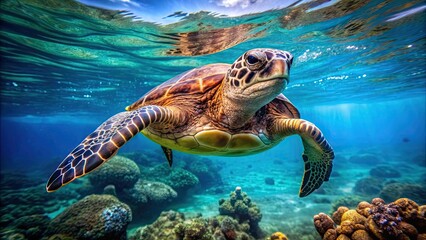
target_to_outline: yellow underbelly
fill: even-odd
[[[206,155],[233,156],[237,156],[248,155],[264,151],[272,147],[276,144],[270,142],[267,138],[262,136],[260,137],[254,134],[246,133],[241,133],[232,135],[224,131],[216,130],[205,130],[192,135],[186,135],[177,138],[172,135],[162,136],[152,133],[147,128],[140,132],[153,141],[163,146],[171,149],[193,154]]]

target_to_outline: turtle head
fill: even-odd
[[[224,90],[224,96],[240,103],[246,102],[252,105],[261,106],[265,105],[271,101],[284,90],[289,80],[289,72],[293,57],[289,52],[273,49],[260,48],[262,49],[253,49],[246,52],[235,61],[227,72]]]

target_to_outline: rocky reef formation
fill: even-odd
[[[173,168],[166,163],[164,155],[161,150],[152,150],[141,153],[128,153],[123,156],[115,156],[105,164],[88,176],[91,184],[80,192],[84,195],[96,193],[100,193],[103,188],[109,185],[115,185],[117,194],[123,189],[131,189],[139,179],[156,182],[161,182],[171,187],[182,196],[189,190],[203,192],[210,188],[214,187],[223,186],[223,182],[219,172],[221,168],[220,164],[210,160],[210,159],[197,156],[187,156],[183,158],[176,157]],[[145,167],[139,169],[138,164]]]
[[[370,170],[370,176],[375,177],[381,179],[396,178],[400,178],[401,176],[400,172],[396,170],[390,166],[382,165],[378,166],[377,166],[371,169]]]
[[[385,185],[382,189],[379,194],[379,197],[389,202],[403,197],[411,199],[416,202],[423,202],[423,204],[426,200],[426,188],[424,185],[408,183],[393,182]]]
[[[213,218],[207,219],[200,217],[186,219],[183,214],[173,211],[168,211],[162,213],[158,219],[152,224],[138,229],[134,235],[129,238],[131,240],[161,240],[165,239],[172,240],[249,240],[260,239],[252,236],[247,231],[247,226],[239,224],[237,221],[227,216],[217,216]],[[280,232],[276,232],[265,240],[288,240],[287,236]]]
[[[314,216],[314,223],[317,231],[324,240],[343,240],[347,239],[358,240],[393,240],[426,239],[426,205],[420,206],[415,202],[406,198],[401,198],[392,203],[386,204],[384,200],[379,198],[375,198],[370,203],[363,201],[359,203],[356,209],[352,210],[346,207],[342,206],[335,211],[331,217],[323,213]]]
[[[284,233],[280,232],[276,232],[274,233],[268,238],[266,239],[269,240],[288,240],[287,236]]]
[[[132,213],[129,207],[125,204],[119,201],[116,197],[109,195],[90,195],[72,205],[56,217],[49,223],[45,236],[49,237],[56,236],[62,236],[58,239],[66,239],[67,237],[72,239],[93,240],[126,239],[126,229],[132,218]]]
[[[179,167],[175,167],[171,168],[165,163],[163,164],[159,164],[152,168],[147,169],[142,172],[142,178],[150,181],[163,182],[171,187],[179,193],[184,193],[188,190],[196,186],[199,182],[198,178],[192,173],[184,169]]]
[[[173,199],[177,197],[177,193],[169,186],[165,184],[160,182],[156,182],[146,181],[139,180],[133,187],[134,188],[124,190],[125,194],[127,197],[126,199],[131,203],[136,205],[140,204],[151,203],[156,203],[172,201]]]
[[[50,220],[46,215],[58,210],[62,207],[66,207],[76,201],[80,196],[73,187],[66,188],[54,194],[50,194],[45,191],[45,186],[44,179],[40,179],[36,176],[31,176],[14,172],[1,172],[0,175],[0,229],[0,239],[12,239],[16,236],[16,239],[40,239],[45,230]]]
[[[180,190],[171,185],[168,178],[170,174],[174,174],[178,173],[182,175],[188,175],[184,177],[190,180],[189,183],[194,183],[189,187],[191,188],[195,186],[199,187],[197,190],[205,191],[207,188],[222,186],[223,182],[219,172],[223,166],[217,162],[207,158],[194,155],[182,154],[184,155],[176,154],[175,153],[173,166],[170,168],[166,161],[163,151],[159,147],[141,152],[125,153],[123,155],[133,160],[138,164],[145,167],[142,170],[142,179],[152,181],[159,181],[167,184],[179,192]],[[183,174],[187,172],[192,174]],[[195,176],[197,180],[193,181]]]
[[[332,211],[336,211],[340,206],[345,206],[349,208],[356,208],[359,202],[364,201],[362,200],[366,199],[356,195],[347,195],[337,199],[332,202]]]
[[[137,163],[131,159],[123,156],[115,156],[101,167],[88,175],[88,181],[78,191],[83,196],[94,194],[109,194],[115,196],[121,201],[129,205],[135,214],[134,217],[138,218],[142,217],[146,219],[156,218],[171,202],[179,199],[184,200],[186,195],[201,190],[204,192],[207,188],[223,183],[219,173],[220,168],[216,164],[212,164],[211,160],[199,157],[189,157],[178,162],[171,168],[166,162],[162,152],[158,151],[149,151],[145,154],[138,154],[134,153],[125,155],[130,157],[135,158],[138,163],[146,163],[148,167],[139,168]],[[163,163],[157,164],[160,157]]]
[[[184,169],[194,174],[198,178],[200,187],[203,189],[207,189],[207,188],[219,186],[223,185],[223,182],[219,172],[221,170],[221,166],[215,162],[207,158],[200,157],[196,156],[192,156],[185,159],[185,166],[183,166]]]
[[[149,218],[160,213],[170,202],[176,199],[178,195],[174,188],[164,183],[165,182],[171,183],[179,189],[192,187],[193,183],[198,181],[195,176],[180,168],[170,173],[164,177],[160,177],[166,171],[171,172],[170,167],[164,168],[149,168],[143,172],[143,177],[141,177],[141,172],[137,164],[131,159],[121,156],[115,156],[98,169],[88,175],[89,183],[84,186],[80,191],[83,195],[97,194],[101,193],[115,196],[121,201],[129,205],[135,214],[134,217],[141,217],[142,212],[144,216]],[[163,181],[146,181],[147,176],[144,174],[148,171]]]
[[[219,209],[220,215],[210,218],[203,218],[201,215],[193,218],[186,218],[184,214],[173,211],[162,212],[159,218],[152,224],[138,229],[134,235],[129,239],[134,240],[158,240],[162,239],[177,240],[252,240],[262,238],[263,236],[258,224],[262,216],[258,207],[251,200],[246,193],[242,192],[239,186],[235,191],[230,193],[230,199],[225,200],[221,198]],[[281,233],[275,233],[268,239],[275,240],[287,240],[286,236]]]
[[[41,239],[50,221],[50,219],[46,215],[38,214],[33,215],[24,216],[14,220],[9,226],[1,230],[0,239]]]
[[[270,177],[266,177],[264,180],[265,184],[268,185],[275,185],[275,181],[274,178]]]
[[[370,197],[368,196],[377,196],[380,192],[383,187],[383,180],[379,179],[375,177],[366,177],[357,180],[352,190],[353,193],[358,195]]]
[[[420,166],[425,167],[426,167],[426,155],[422,154],[420,154],[412,158],[410,162],[411,162]]]
[[[360,165],[364,165],[369,166],[381,164],[383,163],[383,160],[375,155],[367,153],[363,154],[360,154],[354,155],[349,158],[349,162],[356,163]]]
[[[140,171],[138,165],[132,160],[122,156],[117,155],[110,159],[107,163],[103,165],[98,169],[89,174],[88,178],[93,186],[101,188],[101,189],[109,185],[114,185],[117,189],[128,188],[133,187],[140,177]]]
[[[160,240],[164,239],[173,240],[238,240],[252,240],[256,239],[248,233],[248,225],[240,224],[236,220],[228,216],[218,216],[207,219],[201,217],[189,218],[187,219],[184,214],[173,211],[168,211],[166,212],[162,212],[159,218],[152,224],[138,229],[134,235],[130,237],[130,240]]]

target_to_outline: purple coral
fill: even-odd
[[[402,232],[402,228],[400,224],[402,220],[397,209],[397,205],[393,203],[386,204],[382,201],[372,201],[373,207],[368,211],[371,215],[373,220],[382,232],[383,235],[391,239],[396,239]]]

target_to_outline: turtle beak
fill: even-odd
[[[289,76],[290,72],[290,69],[293,62],[293,57],[294,56],[290,55],[292,57],[288,60],[287,61],[287,70],[288,68],[287,72],[287,76]],[[289,82],[289,77],[285,80],[287,80],[287,85]]]
[[[267,81],[277,79],[281,79],[285,80],[285,84],[286,86],[289,82],[289,73],[291,64],[287,59],[277,58],[271,62],[269,67],[266,68],[264,72],[261,73],[261,81]]]
[[[290,78],[289,80],[290,69],[291,63],[288,62],[290,61],[284,61],[283,66],[283,71],[282,69],[283,77],[284,78],[286,82],[286,87],[288,83],[289,85]]]
[[[286,81],[286,83],[287,85],[290,81],[289,77],[290,73],[290,69],[293,62],[293,57],[290,53],[286,52],[287,54],[285,55],[289,57],[282,60],[285,62],[284,66],[285,64],[285,69],[283,69],[283,73],[285,77],[284,77]]]

